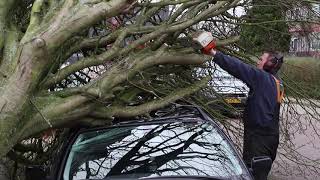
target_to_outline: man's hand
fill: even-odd
[[[216,44],[213,37],[210,32],[201,31],[196,33],[193,36],[193,40],[202,47],[201,52],[208,55],[213,55],[213,57],[216,53],[216,49],[215,51],[216,45]]]
[[[210,51],[210,55],[215,56],[215,55],[217,52],[217,50],[215,49],[211,49]]]

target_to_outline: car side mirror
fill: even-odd
[[[267,179],[268,174],[271,169],[272,163],[272,161],[270,157],[266,156],[261,156],[257,157],[254,157],[251,162],[251,169],[252,173],[256,180],[257,179]]]
[[[47,180],[45,169],[43,166],[28,166],[30,167],[26,167],[25,172],[25,174],[26,180],[36,180],[34,179],[41,180]]]

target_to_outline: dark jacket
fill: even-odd
[[[277,101],[277,89],[276,82],[273,76],[269,73],[263,70],[258,69],[250,65],[244,63],[236,58],[225,55],[221,52],[217,52],[214,58],[215,63],[219,65],[223,69],[235,77],[243,81],[250,89],[249,95],[247,100],[247,104],[244,113],[244,124],[245,128],[260,134],[271,135],[279,135],[279,113],[280,105]]]

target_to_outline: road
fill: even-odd
[[[272,170],[271,177],[272,180],[303,180],[307,179],[312,180],[320,180],[320,139],[319,135],[320,131],[320,108],[313,109],[314,105],[310,105],[304,106],[306,110],[302,107],[295,104],[292,109],[285,106],[281,109],[285,116],[282,120],[282,128],[285,124],[289,124],[287,134],[283,130],[280,136],[280,143],[282,143],[282,147],[278,151],[277,157]],[[296,151],[291,151],[289,147],[283,144],[289,144],[294,145]],[[291,142],[285,137],[289,135],[290,136]],[[303,165],[307,162],[307,166]],[[306,111],[309,111],[309,115]]]
[[[309,102],[303,102],[304,106],[302,107],[296,104],[296,103],[284,104],[281,110],[281,116],[282,116],[280,128],[280,144],[278,150],[277,157],[273,165],[269,180],[320,180],[320,107],[319,102],[316,109],[314,105],[307,104]],[[229,122],[235,126],[239,126],[241,119],[230,119]],[[236,141],[237,144],[241,144],[242,140],[238,138]],[[234,137],[230,137],[234,140]]]

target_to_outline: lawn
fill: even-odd
[[[285,57],[285,63],[283,66],[281,73],[286,85],[287,95],[303,97],[308,98],[320,99],[320,59],[311,58],[307,57]]]

